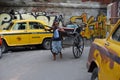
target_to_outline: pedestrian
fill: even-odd
[[[59,22],[54,22],[52,28],[53,30],[53,34],[51,47],[51,51],[53,55],[53,60],[56,60],[56,55],[58,55],[59,53],[61,60],[62,58],[62,51],[61,53],[62,47],[62,34],[60,33],[64,32],[64,29],[59,27]]]

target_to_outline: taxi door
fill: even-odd
[[[11,31],[11,33],[9,35],[10,42],[9,42],[11,46],[14,45],[12,46],[26,45],[29,43],[29,34],[27,32],[27,23],[25,22],[18,22],[20,23],[15,23],[12,28]]]
[[[29,40],[30,38],[30,44],[41,44],[44,38],[45,36],[46,38],[46,32],[43,25],[41,23],[37,22],[29,22],[28,25],[29,23],[29,28],[28,32],[30,33]]]

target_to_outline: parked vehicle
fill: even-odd
[[[1,49],[2,43],[2,39],[0,37],[0,58],[2,58],[2,53]]]
[[[108,37],[105,39],[95,39],[90,48],[87,64],[88,72],[91,72],[92,73],[91,80],[120,80],[120,19],[114,26]]]
[[[39,47],[41,45],[46,49],[50,49],[50,42],[52,41],[50,41],[53,34],[52,32],[46,30],[46,28],[50,28],[42,21],[38,20],[15,20],[11,22],[8,27],[4,28],[4,31],[3,29],[1,33],[0,31],[0,33],[2,40],[2,52],[7,52],[10,48],[11,47],[26,46],[31,46],[36,45],[34,46]]]

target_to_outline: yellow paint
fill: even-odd
[[[81,36],[88,38],[87,39],[93,38],[91,37],[105,38],[106,36],[106,16],[105,16],[102,14],[98,15],[98,17],[96,21],[95,22],[95,18],[92,16],[88,19],[87,20],[87,15],[88,14],[84,13],[80,16],[74,16],[70,18],[71,23],[72,22],[74,22],[78,19],[81,19],[84,24],[85,22],[86,26],[85,31],[84,31],[80,33],[84,35]],[[90,29],[91,26],[93,26],[93,29]]]
[[[91,66],[91,63],[89,63],[94,61],[96,64],[99,70],[98,71],[98,76],[99,80],[120,80],[120,61],[119,63],[120,57],[120,41],[118,40],[119,41],[112,39],[112,38],[115,31],[118,31],[119,32],[118,34],[119,36],[117,36],[115,37],[119,37],[120,29],[120,25],[119,27],[120,23],[120,19],[114,26],[114,27],[107,38],[105,39],[95,39],[93,43],[98,46],[94,47],[90,47],[92,48],[89,50],[93,50],[95,51],[90,51],[94,53],[89,53],[93,56],[89,56],[89,60],[88,62]]]
[[[53,34],[48,31],[47,31],[44,29],[30,29],[29,21],[30,22],[36,22],[43,25],[45,29],[46,28],[49,28],[45,25],[48,25],[44,22],[39,20],[13,20],[14,25],[12,26],[11,27],[9,30],[2,30],[0,34],[2,34],[2,38],[4,38],[8,46],[18,46],[27,45],[38,44],[42,44],[43,40],[46,38],[51,38]],[[26,29],[22,30],[14,30],[14,28],[17,23],[22,23],[20,22],[25,22],[26,24]]]

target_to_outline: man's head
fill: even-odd
[[[59,27],[59,22],[54,22],[53,27],[55,28]]]
[[[54,22],[54,25],[57,26],[59,25],[59,22]]]

